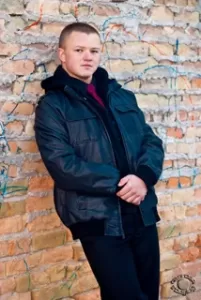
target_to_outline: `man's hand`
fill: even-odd
[[[143,201],[147,193],[147,188],[144,182],[138,177],[134,175],[127,175],[120,180],[118,184],[119,187],[123,187],[116,195],[127,202],[132,203],[136,205],[140,205],[141,201]]]

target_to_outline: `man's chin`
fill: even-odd
[[[87,80],[92,78],[93,74],[92,72],[85,72],[80,75],[78,76],[84,80]]]

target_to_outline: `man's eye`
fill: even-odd
[[[96,50],[93,50],[90,52],[94,53],[98,53],[100,51]]]
[[[81,53],[83,51],[81,49],[77,49],[74,51]]]

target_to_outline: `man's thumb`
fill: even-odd
[[[120,187],[126,184],[130,178],[130,176],[128,175],[124,177],[119,181],[118,186],[120,186]]]

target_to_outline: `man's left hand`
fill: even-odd
[[[124,177],[119,181],[118,185],[119,187],[123,187],[117,194],[118,197],[127,202],[132,203],[135,205],[140,205],[141,201],[143,201],[147,193],[147,188],[144,182],[138,177],[134,175],[131,174]]]

